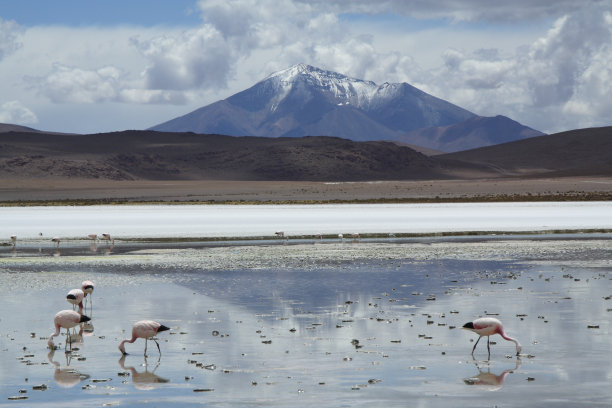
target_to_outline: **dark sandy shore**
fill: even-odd
[[[522,178],[467,180],[339,182],[240,181],[190,180],[149,181],[145,180],[121,181],[83,179],[0,179],[0,202],[79,200],[114,200],[134,202],[160,201],[165,202],[251,202],[360,201],[388,200],[403,201],[454,201],[489,200],[493,201],[532,200],[612,200],[612,177],[567,177],[563,178]]]

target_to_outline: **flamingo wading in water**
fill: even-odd
[[[523,349],[518,340],[510,337],[505,333],[502,323],[498,319],[490,317],[485,317],[483,318],[479,318],[471,322],[467,323],[461,328],[472,331],[479,335],[479,337],[474,346],[472,352],[472,356],[479,341],[483,336],[487,336],[487,346],[489,357],[490,359],[490,336],[493,335],[498,334],[506,340],[514,342],[516,346],[516,355],[518,356]]]
[[[69,332],[69,329],[74,327],[81,323],[86,322],[91,320],[88,316],[80,314],[78,312],[71,310],[62,310],[55,315],[54,320],[54,324],[56,331],[50,335],[48,342],[48,346],[52,348],[54,347],[53,338],[54,337],[60,334],[60,329],[63,328],[67,329],[67,340],[65,346],[65,348],[69,342],[70,344],[70,351],[72,348],[72,343]]]
[[[124,343],[134,343],[137,338],[145,338],[145,345],[144,354],[146,357],[147,346],[147,342],[150,337],[156,344],[161,357],[161,351],[157,340],[151,338],[157,334],[157,333],[169,330],[169,327],[154,321],[150,320],[143,320],[137,322],[133,325],[132,332],[132,336],[130,340],[126,339],[122,341],[118,347],[121,352],[125,355],[128,354],[125,350]]]
[[[79,309],[79,313],[82,313],[83,309],[83,300],[85,296],[85,294],[83,290],[79,289],[71,289],[66,297],[66,300],[73,305],[74,310],[74,306],[78,305]]]
[[[84,293],[84,297],[86,300],[88,293],[90,296],[90,302],[92,305],[92,299],[91,301],[92,294],[94,290],[94,284],[92,281],[86,280],[82,282],[82,286],[81,289]]]

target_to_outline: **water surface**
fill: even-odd
[[[611,398],[610,338],[612,240],[606,235],[584,240],[577,236],[559,240],[536,239],[367,243],[363,242],[284,245],[278,243],[244,246],[141,246],[124,251],[114,249],[103,256],[100,252],[33,255],[3,248],[0,261],[0,406],[221,406],[466,406],[605,406]],[[61,348],[51,354],[46,345],[55,312],[69,307],[64,294],[87,278],[97,284],[88,312],[93,325],[85,328],[72,353],[64,353],[64,337],[55,342]],[[496,337],[489,360],[484,339],[471,357],[475,334],[459,329],[465,322],[487,314],[503,320],[508,333],[522,341],[523,353],[517,359],[513,344]],[[148,345],[149,357],[145,359],[143,340],[125,346],[130,354],[123,359],[116,347],[136,320],[152,318],[173,328],[159,337],[162,356],[151,341]],[[27,400],[8,400],[23,395]],[[46,390],[33,389],[45,383]]]

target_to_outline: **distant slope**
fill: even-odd
[[[612,127],[600,127],[575,130],[554,134],[541,136],[518,141],[438,156],[435,157],[442,160],[460,161],[488,165],[507,174],[526,175],[541,175],[545,174],[553,176],[576,175],[612,175]]]
[[[433,127],[418,129],[395,139],[424,147],[449,152],[453,152],[504,143],[543,135],[543,133],[525,126],[507,117],[499,115],[494,117],[486,117],[476,116],[459,123],[443,127]]]
[[[168,133],[148,131],[126,131],[91,135],[58,135],[8,132],[0,135],[0,178],[78,178],[169,180],[201,179],[218,180],[300,180],[323,181],[398,180],[455,178],[462,174],[493,177],[496,173],[484,167],[467,163],[447,164],[426,156],[411,149],[388,142],[356,142],[344,139],[324,137],[286,138],[237,137],[217,135],[202,135],[190,133]]]
[[[39,132],[38,130],[24,126],[12,124],[2,123],[0,123],[0,133],[13,132]]]

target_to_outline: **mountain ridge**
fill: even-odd
[[[479,116],[463,108],[424,92],[407,83],[385,83],[381,85],[303,64],[297,65],[271,74],[251,87],[227,98],[199,108],[187,114],[153,126],[149,130],[176,132],[215,133],[239,136],[289,137],[312,136],[334,136],[357,141],[392,140],[415,145],[418,138],[410,133],[419,130],[455,125]],[[490,133],[487,137],[461,143],[454,141],[463,135],[453,134],[454,139],[444,144],[429,140],[424,147],[445,151],[456,146],[463,148],[481,147],[473,143],[496,144],[495,133]],[[541,135],[538,131],[524,127],[530,136]],[[500,115],[490,120],[502,123]],[[520,138],[521,128],[515,138]]]

